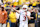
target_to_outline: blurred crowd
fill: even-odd
[[[39,6],[40,8],[40,0],[0,0],[0,4],[4,4],[5,7],[10,7],[9,5],[13,6],[11,7],[16,6],[19,6],[23,4],[25,4],[29,6],[30,8],[30,6],[37,7]]]
[[[25,0],[27,1],[23,0],[22,1],[20,0],[0,0],[0,27],[8,27],[8,23],[7,25],[8,21],[10,25],[9,27],[37,27],[36,23],[37,19],[38,8],[39,10],[40,8],[40,0],[33,0],[35,1],[31,0]]]

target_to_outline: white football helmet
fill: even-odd
[[[25,8],[27,9],[25,10],[23,11],[27,11],[28,7],[27,5],[23,5],[22,9]]]

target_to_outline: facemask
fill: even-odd
[[[28,9],[24,10],[22,11],[28,11],[26,10]]]

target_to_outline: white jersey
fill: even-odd
[[[28,18],[26,16],[26,21],[25,19],[24,15],[25,17],[25,13],[22,9],[20,12],[20,22],[24,22],[22,21],[25,20],[25,22],[28,22]]]
[[[31,14],[28,10],[27,12],[26,21],[25,19],[24,15],[25,17],[25,13],[22,9],[20,12],[20,21],[21,23],[24,19],[27,23],[28,21],[27,15],[28,16],[32,15]]]
[[[31,14],[28,10],[27,12],[27,16],[30,16]]]

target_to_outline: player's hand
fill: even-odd
[[[31,17],[31,19],[34,19],[34,17]]]
[[[31,20],[31,18],[28,19]]]

